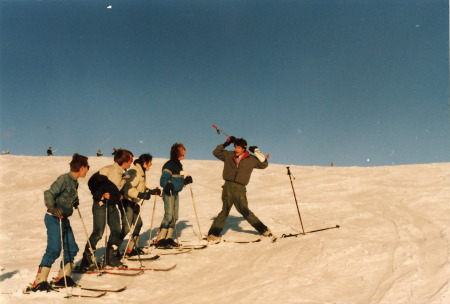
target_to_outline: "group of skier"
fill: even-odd
[[[108,223],[110,234],[105,245],[105,265],[112,267],[122,267],[122,257],[144,253],[138,246],[138,240],[142,224],[140,208],[144,200],[149,200],[152,195],[162,196],[164,204],[164,216],[161,222],[158,234],[152,245],[158,248],[171,248],[180,246],[173,238],[179,209],[179,193],[187,185],[193,182],[192,176],[184,175],[182,161],[185,157],[186,149],[182,143],[175,143],[170,149],[170,158],[163,166],[159,184],[163,190],[147,188],[146,173],[152,165],[152,155],[143,154],[133,162],[133,153],[125,149],[115,150],[113,164],[104,167],[90,177],[88,183],[93,199],[93,230],[85,246],[80,266],[81,271],[94,270],[99,268],[94,254],[98,243],[103,236]],[[76,284],[71,277],[75,257],[79,251],[68,219],[78,207],[78,178],[85,178],[89,169],[88,158],[75,153],[70,164],[70,172],[62,175],[43,193],[47,210],[44,220],[47,230],[47,248],[38,269],[36,279],[28,289],[29,291],[50,290],[54,287],[75,286]],[[237,210],[258,232],[267,237],[272,236],[271,231],[249,210],[246,194],[246,186],[254,169],[265,169],[268,165],[269,154],[262,159],[250,154],[249,151],[255,152],[255,145],[247,150],[247,141],[230,135],[225,142],[214,149],[213,155],[224,163],[223,176],[222,209],[213,222],[208,232],[207,240],[217,242],[233,205]],[[52,265],[61,254],[63,249],[63,257],[60,271],[52,283],[48,283],[48,276]],[[131,236],[122,255],[119,250],[128,232]],[[234,151],[225,150],[230,144],[234,144]]]

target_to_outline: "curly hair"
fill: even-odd
[[[170,152],[170,159],[178,159],[178,158],[180,154],[179,152],[180,148],[185,149],[184,145],[181,143],[176,143],[172,145]]]

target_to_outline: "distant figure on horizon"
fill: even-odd
[[[161,222],[157,237],[154,243],[157,248],[166,248],[179,247],[179,244],[174,241],[172,236],[174,231],[176,231],[176,222],[178,218],[179,204],[179,197],[178,193],[182,191],[183,187],[193,182],[193,180],[191,176],[184,177],[183,167],[181,161],[185,158],[186,150],[182,143],[176,143],[172,145],[170,152],[170,160],[163,165],[162,172],[160,179],[160,186],[163,187],[163,193],[162,197],[164,202],[164,216]],[[174,237],[177,238],[176,232]]]
[[[97,157],[103,156],[102,152],[103,151],[99,150],[97,152]]]
[[[49,189],[44,192],[44,198],[47,211],[44,218],[44,222],[47,229],[47,247],[39,266],[35,281],[27,289],[27,291],[48,291],[54,289],[47,280],[53,263],[58,259],[61,254],[61,249],[63,249],[63,257],[64,265],[60,265],[61,268],[53,284],[56,287],[69,287],[76,286],[76,283],[72,280],[71,275],[74,260],[79,250],[68,218],[73,214],[73,208],[78,208],[79,202],[77,188],[78,190],[78,178],[85,178],[89,169],[88,158],[75,152],[70,163],[70,172],[59,176],[55,182],[53,182]],[[63,238],[63,244],[60,243]]]
[[[47,156],[53,156],[52,149],[52,147],[49,147],[47,150]]]
[[[234,205],[239,213],[260,233],[266,237],[273,236],[271,232],[253,213],[249,208],[246,193],[246,186],[250,180],[251,174],[254,168],[259,169],[264,169],[268,167],[268,162],[269,154],[262,163],[256,156],[251,155],[247,150],[247,143],[245,139],[241,138],[236,139],[234,136],[229,136],[225,143],[217,146],[213,151],[213,155],[224,162],[223,176],[224,182],[222,194],[222,200],[223,204],[222,209],[213,222],[208,232],[207,241],[216,242],[221,240],[220,235],[231,209]],[[234,143],[234,151],[226,151],[225,148],[232,143]],[[253,146],[248,149],[253,153],[258,147]]]
[[[7,151],[2,151],[2,155],[6,155],[10,154],[10,150],[5,150]]]

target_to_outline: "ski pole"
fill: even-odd
[[[152,233],[153,226],[154,216],[155,211],[156,203],[157,196],[155,194],[155,198],[154,201],[152,214],[151,218],[150,231],[150,236],[148,241],[148,245],[149,249],[151,247]]]
[[[201,229],[197,212],[196,205],[194,199],[193,192],[191,184],[190,185],[189,184],[190,188],[190,189],[192,200],[193,205],[196,218],[199,231],[199,239],[201,242],[203,235],[201,231]]]
[[[129,244],[131,242],[133,233],[138,222],[140,218],[141,210],[143,208],[140,208],[138,215],[136,219],[132,224],[130,228],[130,233],[129,231],[130,236],[128,241],[126,245],[124,254],[123,254],[121,262],[123,263],[124,262]],[[140,255],[137,249],[137,245],[135,241],[133,246],[136,250],[141,267],[143,266],[140,257]],[[140,206],[142,207],[144,200],[142,200]],[[127,215],[125,212],[125,217],[127,217]],[[127,221],[129,224],[128,220],[127,218]]]
[[[82,223],[82,225],[84,229],[86,235],[89,248],[89,250],[91,253],[92,262],[94,262],[94,263],[98,272],[99,270],[95,256],[95,252],[90,241],[89,237],[84,220],[78,207],[76,208],[77,210]]]
[[[125,221],[129,230],[131,231],[131,227],[129,221],[128,222],[127,212],[123,204],[123,202],[124,201],[120,200],[122,209],[125,219]]]
[[[262,162],[264,162],[267,158],[268,160],[268,156],[260,151],[259,148],[256,147],[253,151],[250,152],[254,153],[257,158]],[[218,134],[222,134],[229,138],[230,136],[215,125],[212,125],[213,128],[215,128]]]
[[[106,226],[108,226],[108,200],[105,200],[105,248],[105,253],[103,261],[103,268],[106,268],[106,260],[108,257],[108,248],[107,244],[108,234],[107,230],[108,228]]]
[[[291,185],[293,192],[296,205],[298,214],[300,221],[303,233],[301,234],[305,234],[305,233],[302,221],[298,204],[294,188],[292,179],[292,175],[288,166],[287,169],[290,180]],[[295,180],[295,177],[294,178]]]
[[[65,267],[64,254],[65,254],[63,237],[62,222],[62,216],[60,216],[59,219],[60,232],[60,236],[62,251],[62,266],[64,278],[64,282],[66,291],[66,297],[64,298],[70,298],[70,296],[68,290],[66,275]]]
[[[229,137],[230,137],[229,135],[217,127],[218,126],[212,125],[212,127],[216,129],[217,133],[218,134],[222,134],[228,138]]]

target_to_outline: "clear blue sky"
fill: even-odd
[[[46,148],[53,146],[55,155],[70,155],[75,152],[93,156],[99,148],[108,156],[114,147],[128,148],[136,155],[149,151],[155,157],[168,158],[170,146],[175,142],[183,142],[187,148],[187,159],[214,159],[210,152],[226,138],[217,134],[211,125],[215,124],[231,135],[245,138],[250,145],[258,145],[263,152],[271,154],[271,162],[280,164],[328,166],[332,161],[337,166],[371,166],[441,162],[450,162],[449,81],[449,13],[447,0],[269,0],[138,0],[84,0],[62,1],[0,0],[0,48],[1,148],[17,155],[45,155]]]

